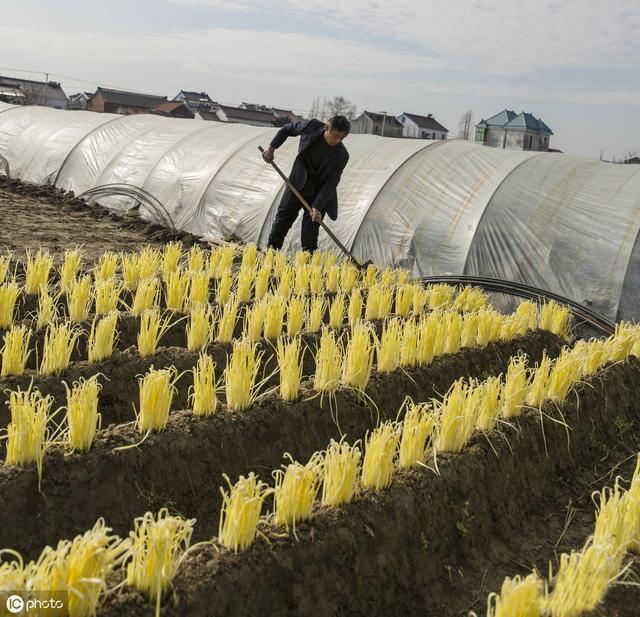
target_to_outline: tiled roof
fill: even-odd
[[[16,78],[0,76],[0,86],[7,86],[19,89],[26,93],[31,92],[36,96],[40,96],[44,99],[46,94],[46,98],[55,98],[69,100],[61,86],[60,83],[51,81],[47,82],[43,82]]]
[[[400,115],[404,115],[410,119],[420,128],[442,131],[448,133],[448,129],[435,120],[431,114],[424,116],[403,112],[404,113]]]
[[[523,112],[517,115],[514,111],[506,109],[486,120],[482,119],[480,123],[476,124],[476,128],[503,128],[519,130],[527,130],[549,135],[553,134],[550,128],[541,120],[536,118],[531,113]]]
[[[397,120],[394,116],[390,115],[386,115],[374,112],[370,112],[365,110],[362,114],[369,117],[372,121],[380,123],[385,123],[385,125],[392,126],[403,127],[402,123]]]
[[[94,94],[100,94],[105,102],[120,105],[132,107],[146,108],[153,109],[167,100],[165,96],[152,95],[140,93],[108,89],[99,87]]]
[[[228,106],[220,105],[220,108],[225,114],[230,121],[234,120],[239,121],[249,121],[262,122],[271,124],[274,119],[273,113],[269,112],[251,110]]]

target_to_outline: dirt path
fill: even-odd
[[[135,218],[123,218],[99,206],[86,204],[82,201],[53,188],[21,183],[0,178],[0,251],[10,250],[19,258],[23,258],[25,249],[37,250],[40,246],[53,254],[62,255],[65,249],[73,248],[77,245],[83,245],[89,261],[93,261],[106,250],[119,251],[131,251],[148,244],[159,245],[171,240],[181,239],[189,246],[196,238],[187,233],[174,233],[158,225],[151,225]]]

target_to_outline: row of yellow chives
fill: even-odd
[[[599,499],[594,532],[587,540],[581,551],[561,555],[559,568],[554,577],[550,563],[548,580],[544,580],[536,570],[525,577],[505,578],[500,593],[493,593],[488,596],[487,617],[510,617],[514,616],[541,617],[548,615],[555,617],[578,617],[584,613],[595,610],[604,598],[608,588],[625,570],[621,565],[626,552],[640,553],[640,454],[628,491],[622,491],[617,478],[613,488],[607,488],[599,493],[594,493]]]

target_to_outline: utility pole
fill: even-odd
[[[385,126],[386,120],[386,116],[387,112],[386,111],[382,111],[381,114],[383,114],[383,119],[381,136],[385,137],[384,136]]]

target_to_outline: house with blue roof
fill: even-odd
[[[554,132],[540,119],[524,111],[518,114],[511,110],[506,109],[487,119],[482,119],[476,126],[475,142],[492,147],[516,150],[548,151],[550,137]]]

